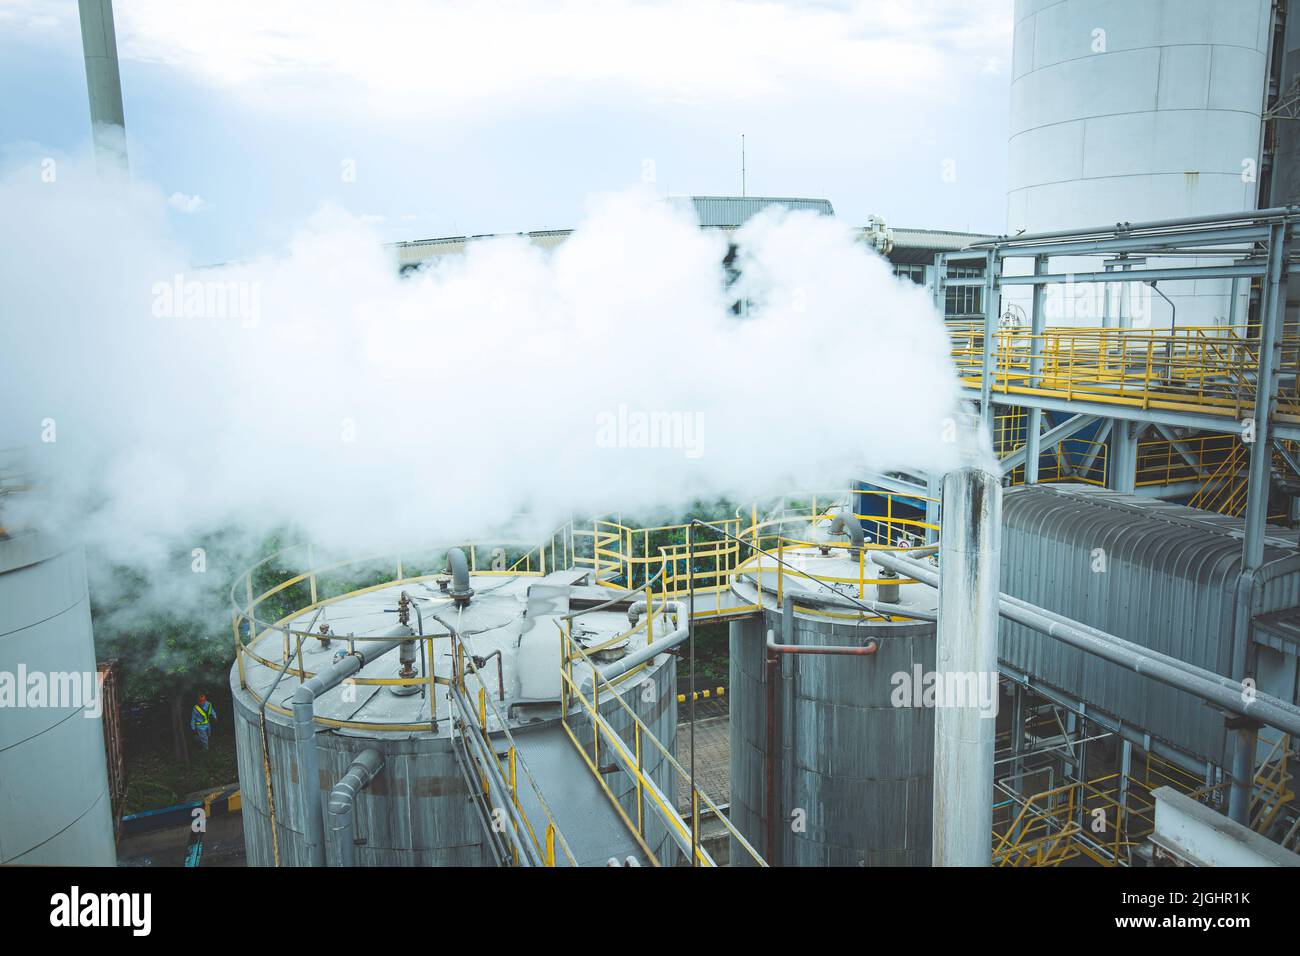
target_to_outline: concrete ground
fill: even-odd
[[[118,843],[117,854],[119,866],[144,867],[184,867],[190,842],[191,833],[188,824],[122,836]],[[241,814],[213,815],[208,821],[199,866],[204,867],[241,867],[245,865],[245,854]]]
[[[730,767],[729,706],[726,697],[695,701],[695,741],[696,763],[695,770],[697,785],[721,808],[729,803],[730,781]],[[687,719],[689,703],[679,703],[676,757],[680,766],[689,771],[691,755],[691,728]],[[690,788],[688,782],[683,778],[678,780],[678,809],[685,815],[690,813]]]

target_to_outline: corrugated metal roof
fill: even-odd
[[[990,235],[938,230],[892,228],[891,233],[894,245],[890,260],[896,263],[933,264],[935,253],[960,251],[973,243],[991,239]]]
[[[833,206],[828,200],[811,198],[694,196],[690,197],[668,197],[668,202],[691,207],[703,228],[734,230],[765,208],[774,205],[793,210],[811,210],[823,215],[834,216]],[[470,243],[492,240],[524,238],[539,248],[550,249],[558,247],[573,231],[566,229],[515,233],[449,237],[392,243],[400,267],[409,267],[439,256],[463,253]],[[900,228],[890,230],[894,247],[888,258],[895,263],[932,263],[936,252],[964,250],[971,243],[992,238],[987,235],[938,230]],[[863,227],[859,230],[864,241],[871,238],[871,229]]]
[[[1081,485],[1043,485],[1010,489],[1004,497],[1001,590],[1121,637],[1230,677],[1236,587],[1242,564],[1241,520],[1205,513],[1167,502],[1125,495]],[[1152,681],[1011,622],[1002,621],[999,653],[1004,662],[1186,751],[1221,764],[1225,755],[1223,716],[1193,696]],[[1279,575],[1264,584],[1257,613],[1273,612],[1300,605],[1300,561],[1293,541],[1274,535],[1267,541],[1265,563]]]

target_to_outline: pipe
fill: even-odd
[[[1161,220],[1116,223],[1112,226],[1089,227],[1058,231],[1023,234],[1015,236],[1000,236],[993,239],[969,244],[966,249],[976,250],[1002,246],[1013,246],[1046,239],[1098,236],[1108,238],[1119,232],[1127,233],[1157,229],[1171,229],[1184,226],[1214,223],[1253,222],[1283,219],[1295,214],[1298,208],[1293,205],[1253,210],[1244,210],[1239,214],[1225,213],[1207,214]]]
[[[123,172],[129,170],[119,65],[111,0],[79,0],[79,14],[92,132],[96,155],[97,167],[102,175],[111,169]]]
[[[776,793],[776,765],[780,754],[777,724],[777,686],[779,682],[781,662],[779,657],[770,653],[765,656],[766,712],[765,716],[766,750],[764,765],[765,781],[766,846],[764,855],[771,866],[782,866],[783,844],[779,837],[781,833],[778,809]]]
[[[363,751],[353,759],[344,775],[334,787],[330,794],[328,808],[330,816],[330,843],[336,847],[337,866],[350,867],[355,866],[355,854],[356,836],[354,806],[356,794],[370,783],[383,767],[385,759],[377,749],[371,748]]]
[[[1229,721],[1229,726],[1234,735],[1228,813],[1229,818],[1243,826],[1249,827],[1254,780],[1254,762],[1258,744],[1259,723],[1251,720]]]
[[[1001,616],[1159,682],[1194,695],[1232,713],[1249,717],[1287,733],[1300,735],[1300,708],[1254,689],[1248,693],[1241,683],[1133,643],[1003,594],[999,603]],[[879,559],[890,562],[897,570],[933,587],[935,575],[924,567],[892,556],[882,555]]]
[[[770,654],[777,655],[785,654],[794,655],[831,655],[864,656],[874,655],[878,649],[878,642],[870,640],[859,646],[779,644],[775,642],[773,630],[769,630],[766,645]]]
[[[627,616],[631,626],[635,627],[639,622],[640,616],[647,611],[647,601],[641,600],[632,603],[629,607]],[[684,613],[684,604],[676,601],[660,601],[656,610],[663,613],[671,609],[673,616],[673,623],[676,628],[680,613]]]
[[[865,539],[865,533],[860,521],[851,509],[847,508],[832,519],[829,531],[833,534],[847,534],[851,543],[850,554],[853,560],[859,560]]]
[[[470,585],[470,579],[467,559],[463,549],[458,547],[448,550],[448,560],[453,579],[450,593],[453,600],[459,607],[469,604],[474,592]]]
[[[604,610],[616,604],[624,603],[637,594],[645,592],[655,584],[665,573],[666,565],[663,565],[653,577],[635,590],[620,593],[606,601],[590,607],[570,612],[557,618],[562,621],[568,621],[580,616]]]
[[[296,687],[292,700],[298,776],[298,788],[305,815],[304,842],[309,866],[320,867],[326,865],[326,852],[321,788],[315,739],[314,704],[317,697],[343,682],[362,668],[400,645],[401,640],[367,643]],[[385,636],[408,636],[412,632],[407,625],[399,625]]]
[[[668,635],[616,661],[598,668],[598,672],[605,681],[609,682],[661,654],[669,651],[684,642],[689,636],[689,625],[690,617],[687,609],[683,603],[678,601],[667,602],[661,610],[671,607],[677,629]],[[591,689],[592,679],[587,679],[582,688],[582,693],[586,693]],[[637,602],[633,607],[641,606],[643,610],[645,602]],[[633,615],[630,609],[629,618]]]
[[[977,466],[952,470],[943,477],[939,583],[939,611],[936,642],[936,671],[942,674],[998,675],[998,578],[1000,567],[1001,511],[1001,478]],[[988,867],[992,860],[988,835],[992,830],[993,765],[995,724],[974,700],[963,706],[944,706],[935,709],[932,865]]]

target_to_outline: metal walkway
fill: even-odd
[[[556,824],[566,836],[570,850],[578,866],[602,866],[612,857],[623,863],[629,855],[642,865],[648,865],[640,848],[620,816],[604,793],[560,724],[556,722],[550,726],[518,733],[515,738],[519,753],[548,802]],[[529,788],[520,794],[521,809],[528,818],[541,818],[542,805],[534,792]]]

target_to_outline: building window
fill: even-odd
[[[924,286],[926,278],[925,274],[926,268],[923,264],[893,264],[893,270],[896,275],[900,277],[909,278],[915,283]]]
[[[969,286],[945,287],[945,317],[949,319],[974,319],[983,318],[982,286]],[[979,266],[969,266],[949,265],[947,269],[947,278],[981,278],[985,271]]]

